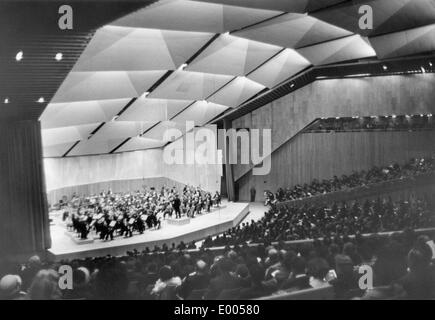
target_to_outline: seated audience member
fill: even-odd
[[[22,280],[21,279],[18,275],[5,275],[0,281],[0,300],[20,300],[24,298],[25,296],[25,292],[21,291]]]
[[[78,300],[81,299],[87,299],[91,298],[90,276],[90,272],[87,268],[83,267],[78,268],[73,270],[73,288],[65,290],[63,296],[64,299]]]
[[[195,271],[187,276],[183,281],[178,291],[179,295],[184,298],[187,298],[193,290],[199,290],[206,289],[209,285],[210,279],[210,275],[208,274],[207,265],[203,260],[198,260],[195,265]]]
[[[239,299],[253,299],[261,297],[266,296],[273,292],[267,288],[263,282],[265,269],[259,264],[255,263],[247,267],[249,268],[250,278],[251,282],[249,287],[241,289],[239,296]]]
[[[23,290],[27,290],[36,274],[42,269],[42,264],[40,259],[39,256],[35,255],[31,257],[30,257],[27,264],[22,270],[20,275],[23,282],[22,288]]]
[[[151,291],[151,295],[155,296],[158,299],[164,299],[162,300],[170,299],[171,294],[171,290],[174,295],[175,299],[175,288],[181,285],[181,280],[178,276],[174,276],[174,273],[170,266],[166,265],[160,269],[159,274],[159,278],[156,282],[152,290]]]
[[[221,258],[217,263],[218,275],[214,278],[210,280],[210,283],[206,297],[206,299],[211,300],[216,299],[220,293],[224,290],[235,289],[241,287],[241,283],[237,276],[232,273],[234,264],[232,263],[230,259],[226,258]]]
[[[335,262],[336,272],[337,278],[330,281],[329,283],[334,286],[335,294],[337,299],[347,299],[348,297],[347,295],[350,290],[358,288],[357,275],[354,273],[352,259],[348,256],[340,254],[335,257]]]
[[[330,285],[326,279],[328,273],[330,269],[328,262],[322,258],[316,257],[308,261],[307,268],[307,273],[309,277],[309,283],[310,287],[315,288],[320,288]]]
[[[61,299],[62,295],[60,290],[58,281],[59,279],[57,272],[51,269],[43,269],[38,272],[35,276],[29,288],[27,297],[31,300],[56,300]]]
[[[406,275],[399,279],[396,283],[404,289],[404,297],[408,299],[431,299],[435,298],[435,276],[433,268],[431,268],[429,260],[423,250],[414,248],[408,253],[408,266],[409,270]]]
[[[157,272],[157,266],[155,263],[151,263],[147,266],[147,270],[145,275],[144,278],[143,286],[146,287],[152,284],[156,284],[154,283],[158,280],[159,276]]]
[[[107,260],[101,267],[98,271],[96,275],[95,282],[95,299],[112,300],[118,300],[128,299],[127,291],[128,285],[128,280],[125,265],[117,260]]]
[[[289,277],[282,284],[280,288],[282,290],[302,290],[310,287],[309,282],[309,278],[306,272],[306,262],[304,258],[300,256],[296,256],[298,257],[294,258],[291,264],[292,269]]]

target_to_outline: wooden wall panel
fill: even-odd
[[[239,200],[249,200],[249,190],[253,185],[257,191],[257,199],[262,199],[264,190],[276,191],[279,186],[292,186],[298,184],[309,183],[313,178],[328,179],[336,175],[348,174],[356,170],[366,170],[375,165],[385,165],[395,162],[403,163],[414,157],[428,156],[435,153],[435,132],[431,131],[409,132],[395,132],[353,132],[331,133],[308,133],[299,135],[274,152],[272,159],[271,173],[266,176],[252,176],[251,172],[247,174],[237,182],[239,191]]]
[[[313,120],[322,117],[366,116],[377,115],[435,113],[435,74],[420,74],[418,75],[388,76],[378,77],[318,80],[288,95],[274,101],[240,118],[233,121],[233,127],[242,128],[272,128],[272,150],[276,149],[296,134]],[[249,170],[249,166],[243,165],[234,165],[234,175],[236,180]]]

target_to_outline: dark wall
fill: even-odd
[[[28,121],[0,123],[0,261],[9,257],[30,254],[43,251],[51,246],[44,182],[40,123],[36,121]]]

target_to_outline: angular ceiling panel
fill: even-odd
[[[245,75],[279,52],[281,48],[276,46],[223,34],[202,52],[185,70],[191,71],[239,76]]]
[[[178,137],[185,133],[186,120],[199,126],[207,123],[230,108],[236,108],[265,90],[273,88],[308,68],[363,59],[390,58],[435,52],[435,0],[429,0],[234,0],[159,0],[98,29],[73,68],[57,91],[40,118],[43,131],[44,156],[82,155],[137,150],[162,147],[169,141],[162,136],[170,128]],[[374,17],[374,30],[360,30],[359,22],[361,15],[358,11],[362,5],[372,6]]]
[[[94,140],[107,140],[119,138],[125,138],[137,136],[141,134],[150,128],[158,122],[147,121],[149,122],[127,121],[112,121],[104,124],[95,134],[92,138]]]
[[[51,146],[69,143],[73,143],[80,140],[87,139],[92,131],[96,129],[99,125],[99,123],[90,124],[75,126],[64,127],[48,129],[42,129],[42,142],[44,146]]]
[[[234,35],[245,38],[288,48],[297,48],[342,37],[352,35],[352,32],[327,23],[310,16],[302,14],[289,13],[234,33]]]
[[[247,76],[248,78],[269,88],[272,88],[276,85],[289,78],[299,72],[305,69],[311,65],[309,61],[292,49],[285,49],[285,50],[253,72]]]
[[[194,101],[182,100],[158,99],[152,99],[142,95],[129,106],[117,119],[117,121],[164,121],[170,119]]]
[[[47,158],[52,157],[61,157],[69,150],[74,146],[75,142],[73,143],[64,143],[56,145],[51,145],[45,146],[44,144],[43,151],[43,157]]]
[[[293,12],[305,12],[308,4],[311,0],[265,0],[212,0],[199,0],[197,1],[212,3],[219,3],[229,5],[235,5],[243,7],[252,8],[271,10],[275,10]]]
[[[397,57],[416,54],[419,53],[433,51],[435,50],[435,24],[432,25],[390,34],[370,38],[370,42],[378,54],[378,58],[388,58]]]
[[[112,22],[112,25],[139,28],[147,28],[205,32],[216,33],[223,33],[229,31],[236,30],[244,27],[270,18],[280,13],[276,11],[245,8],[235,6],[201,2],[180,0],[170,1],[159,1],[159,2]]]
[[[149,98],[186,100],[203,100],[220,88],[233,78],[231,76],[194,72],[180,71],[176,71],[169,76],[164,82],[148,95]]]
[[[77,62],[72,71],[110,71],[155,70],[172,70],[177,68],[189,58],[207,42],[214,34],[199,32],[190,32],[167,30],[132,28],[108,25],[98,30],[93,38]]]
[[[167,142],[171,141],[170,135],[173,135],[172,141],[182,136],[186,131],[186,125],[184,124],[177,123],[173,121],[163,121],[158,124],[146,132],[142,137],[144,138],[162,141]]]
[[[40,118],[42,129],[64,127],[92,123],[109,121],[131,100],[128,98],[126,99],[102,100],[85,101],[62,103],[51,103],[49,104]]]
[[[339,62],[371,57],[375,57],[376,53],[370,45],[358,35],[347,37],[299,49],[297,51],[314,65],[324,65]]]
[[[231,107],[236,107],[261,91],[266,88],[264,86],[245,77],[237,77],[223,88],[210,97],[208,100],[215,103]]]
[[[116,153],[124,152],[128,151],[141,150],[157,148],[162,148],[167,143],[166,141],[162,141],[140,137],[133,137],[130,139],[118,149],[117,148]]]
[[[105,154],[109,153],[122,143],[125,139],[123,138],[107,140],[97,140],[90,138],[92,139],[84,140],[80,141],[68,154],[69,156],[90,155]]]
[[[198,101],[193,104],[185,110],[171,120],[177,123],[185,126],[187,121],[193,121],[195,126],[201,126],[205,124],[229,108],[227,106],[219,105],[214,103],[210,103],[205,101]]]
[[[99,72],[71,72],[67,77],[52,99],[51,103],[93,100],[116,99],[137,97],[143,93],[165,74],[165,71],[101,71]]]

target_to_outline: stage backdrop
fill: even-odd
[[[47,196],[50,204],[57,202],[65,195],[68,199],[73,194],[86,195],[98,193],[109,188],[116,192],[121,192],[137,190],[145,186],[159,188],[165,185],[180,188],[187,184],[201,187],[210,192],[220,191],[221,177],[222,172],[221,165],[213,164],[187,164],[184,156],[182,163],[169,164],[165,162],[163,156],[165,149],[151,149],[115,154],[58,158],[45,158],[44,163],[47,186]],[[194,147],[198,147],[198,141]]]

